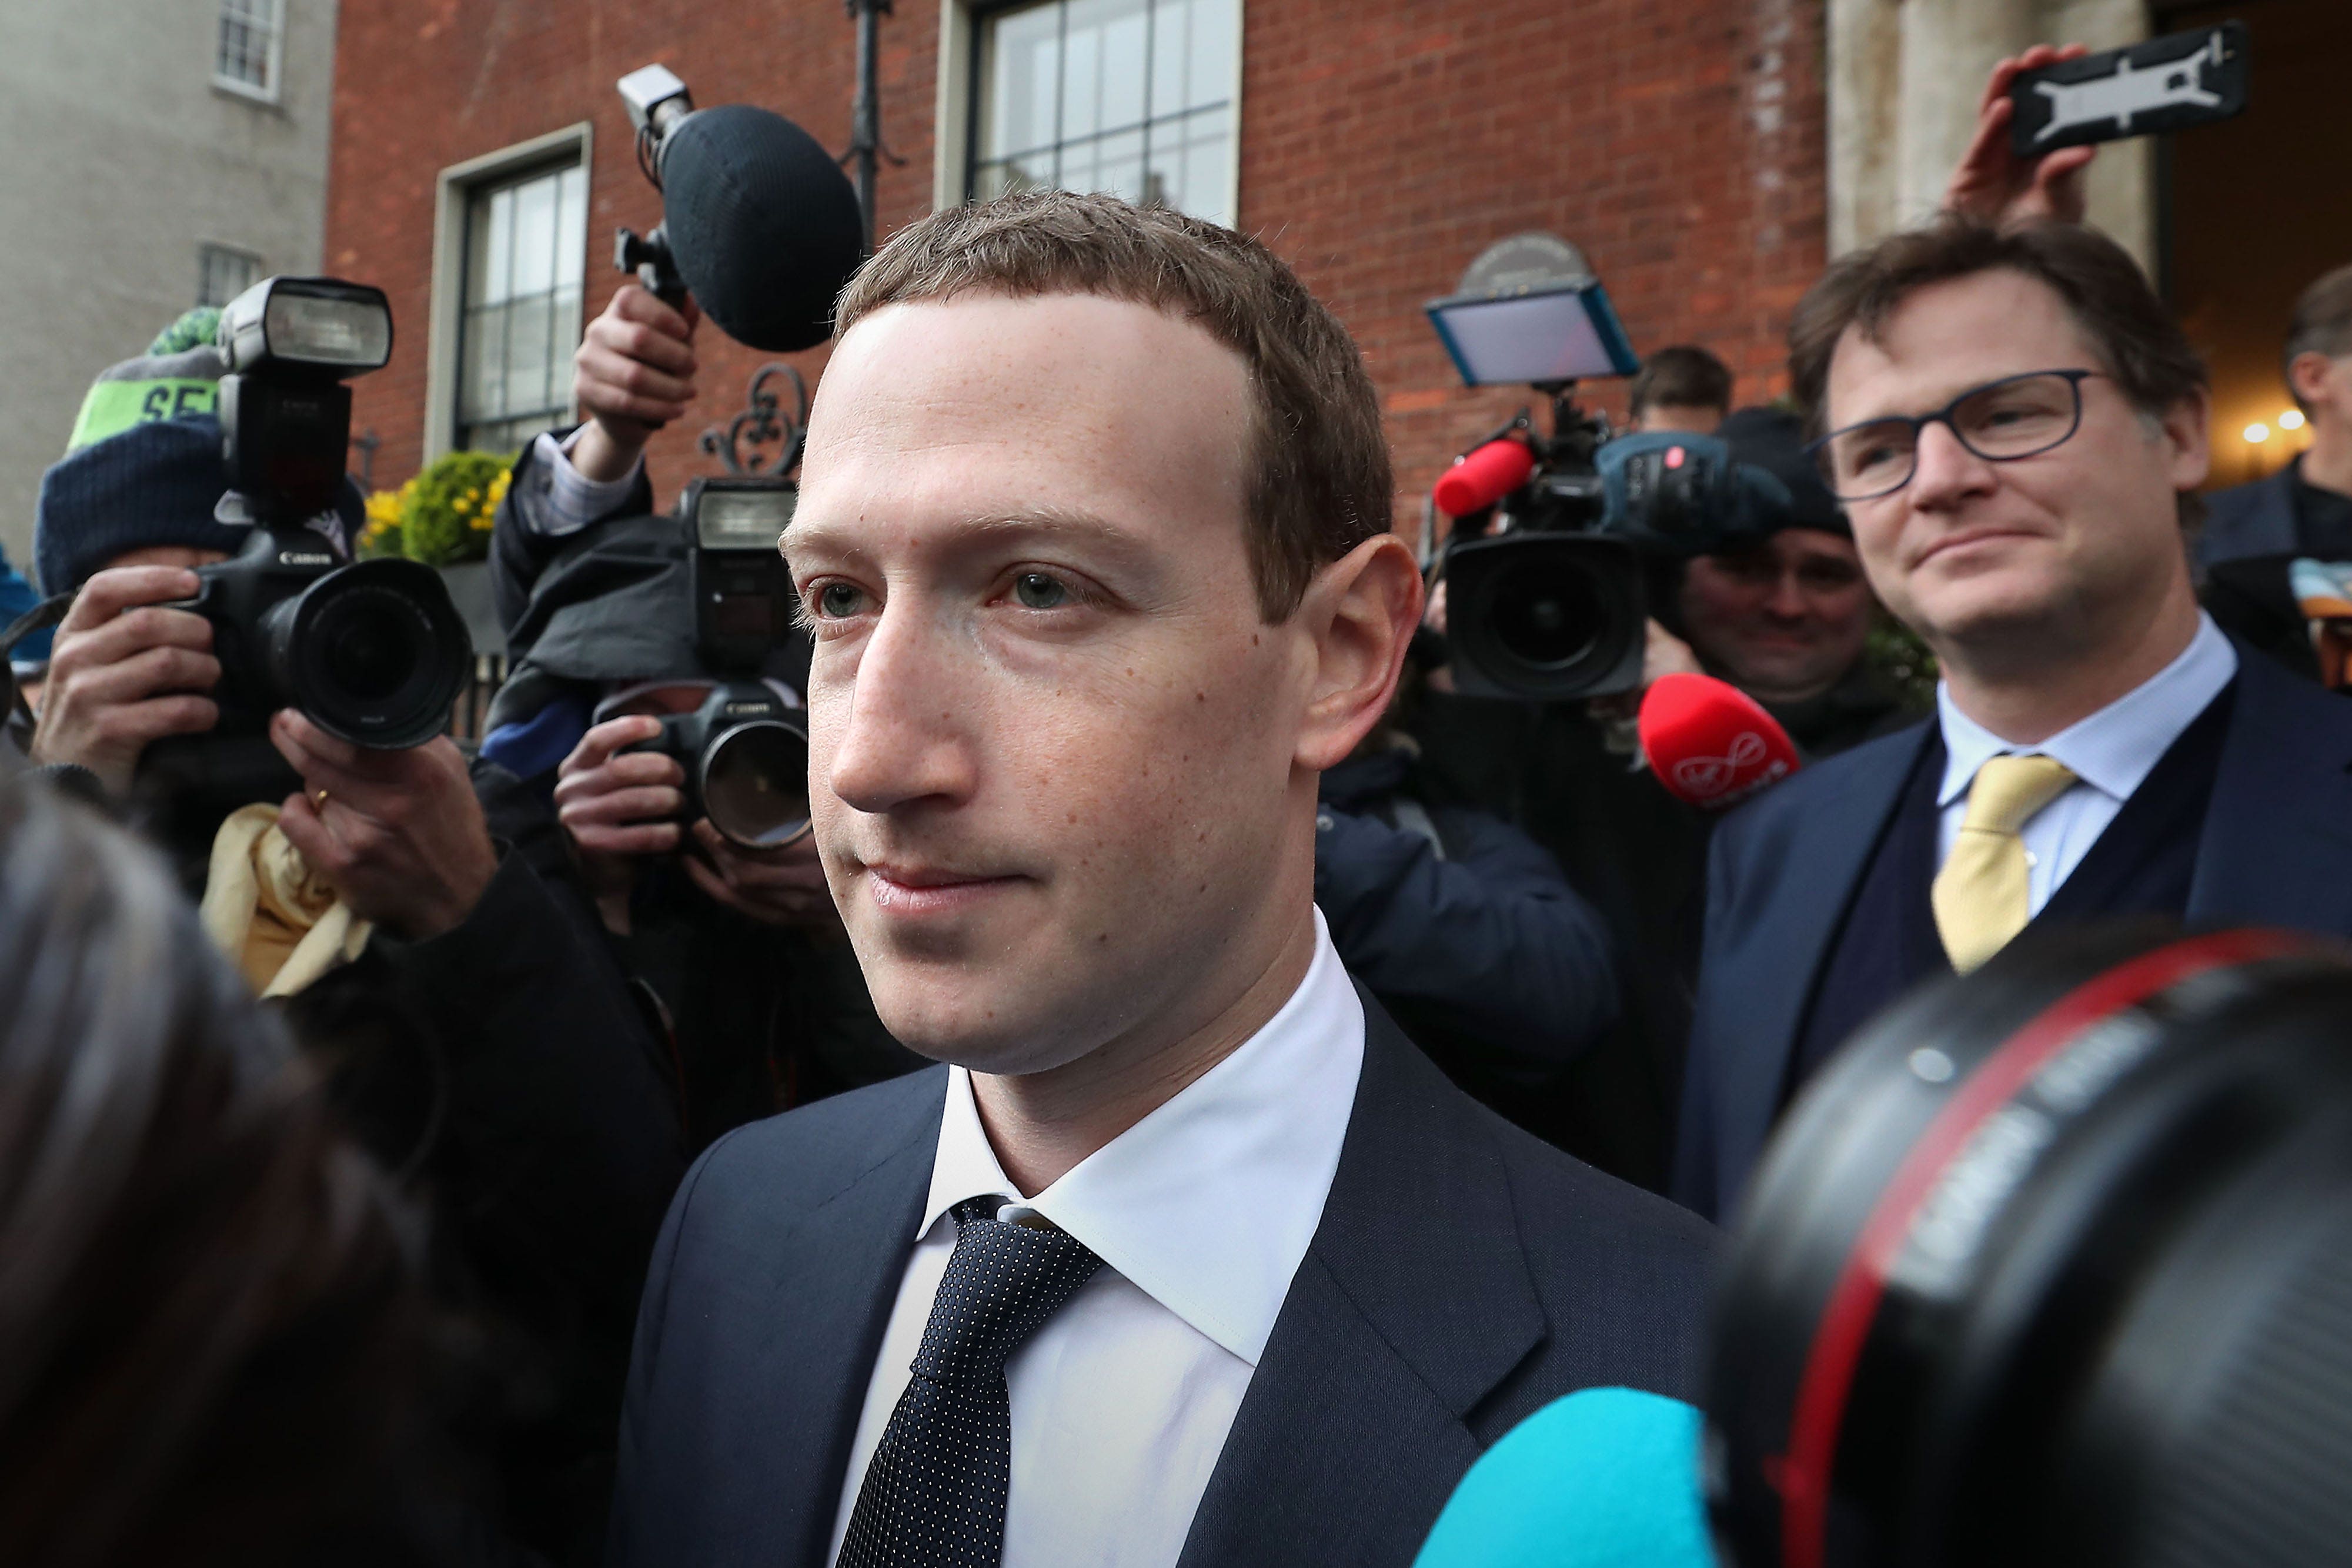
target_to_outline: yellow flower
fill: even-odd
[[[466,514],[472,509],[472,502],[461,497],[453,502],[453,509],[461,516]]]

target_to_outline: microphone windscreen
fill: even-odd
[[[1449,1500],[1416,1559],[1413,1568],[1709,1568],[1716,1562],[1708,1538],[1699,1474],[1700,1413],[1679,1401],[1626,1387],[1583,1389],[1547,1405],[1506,1435],[1469,1469]]]
[[[1802,764],[1793,743],[1780,725],[1756,701],[1726,682],[1703,674],[1681,673],[1662,676],[1651,685],[1642,702],[1638,722],[1640,742],[1655,777],[1676,799],[1706,810],[1723,810],[1798,770]]]
[[[1506,437],[1489,442],[1463,456],[1440,477],[1433,488],[1433,498],[1438,509],[1451,517],[1461,517],[1487,508],[1526,482],[1534,468],[1534,455],[1524,443]]]
[[[765,352],[790,352],[813,347],[828,338],[835,298],[863,259],[863,224],[856,193],[830,153],[805,131],[781,116],[749,105],[728,105],[691,113],[672,129],[660,153],[665,228],[678,269],[703,313],[731,339]]]

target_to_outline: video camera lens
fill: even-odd
[[[1645,591],[1641,560],[1625,541],[1590,534],[1536,530],[1465,540],[1448,547],[1444,569],[1449,589],[1449,637],[1457,684],[1465,694],[1545,701],[1567,700],[1633,689],[1639,682],[1644,639]]]
[[[471,642],[437,575],[419,563],[394,559],[359,562],[320,578],[299,593],[272,605],[261,618],[261,652],[269,684],[330,734],[371,747],[397,748],[421,745],[441,732],[468,673]]]
[[[2146,925],[2022,941],[1975,975],[1929,988],[1872,1026],[1818,1076],[1777,1134],[1732,1238],[1706,1388],[1709,1499],[1726,1561],[1749,1568],[1970,1568],[1981,1564],[2267,1568],[2337,1562],[2352,1528],[2352,956],[2277,932],[2231,932],[2184,938]]]
[[[788,719],[766,718],[735,726],[718,734],[705,748],[698,765],[698,791],[704,814],[729,841],[751,848],[775,848],[796,840],[809,830],[808,747],[805,734]]]
[[[1493,599],[1494,636],[1511,656],[1532,667],[1549,671],[1565,669],[1590,653],[1606,621],[1591,577],[1572,572],[1528,573],[1503,583]]]

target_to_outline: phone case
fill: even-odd
[[[2182,129],[2231,118],[2244,110],[2248,95],[2249,42],[2244,24],[2232,21],[2055,65],[2019,77],[2012,87],[2012,148],[2020,157],[2033,157],[2062,148]]]

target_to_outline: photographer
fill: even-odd
[[[681,520],[654,513],[641,451],[654,426],[683,415],[694,396],[693,306],[681,314],[631,283],[591,326],[576,358],[575,398],[593,417],[572,432],[542,434],[526,451],[493,528],[493,578],[516,671],[494,706],[485,747],[552,801],[614,950],[673,1047],[688,1145],[698,1149],[734,1126],[813,1099],[895,1075],[919,1064],[877,1019],[807,837],[768,849],[732,843],[706,819],[685,821],[687,772],[676,757],[639,748],[660,734],[662,717],[693,712],[720,683],[700,643]],[[805,640],[793,635],[771,647],[757,672],[767,687],[796,708],[809,655]]]
[[[142,769],[159,744],[215,730],[223,668],[212,620],[184,608],[207,569],[245,547],[248,530],[215,518],[226,477],[209,391],[223,361],[208,346],[115,367],[86,406],[73,451],[44,476],[36,552],[45,589],[72,594],[32,723],[29,756],[156,832],[204,901],[205,925],[258,993],[280,998],[294,1036],[331,1071],[337,1107],[379,1159],[432,1200],[436,1281],[446,1297],[478,1312],[515,1375],[510,1406],[491,1442],[507,1494],[506,1525],[518,1539],[564,1561],[593,1557],[635,1293],[662,1207],[683,1168],[650,1039],[591,927],[583,899],[562,889],[567,862],[550,817],[497,768],[469,765],[446,736],[404,751],[357,747],[289,707],[269,716],[267,739],[237,737],[253,753],[268,747],[300,784],[278,807],[215,790],[161,787]],[[339,557],[358,514],[348,483],[341,516],[320,520],[320,544]],[[138,397],[142,385],[173,389],[162,400]]]
[[[1658,350],[1645,358],[1629,387],[1629,430],[1641,433],[1675,432],[1703,434],[1715,433],[1731,411],[1734,385],[1732,373],[1718,357],[1706,349],[1693,345],[1678,345]]]
[[[1601,917],[1571,887],[1550,855],[1526,835],[1486,812],[1430,802],[1417,746],[1394,722],[1412,699],[1402,695],[1391,713],[1348,760],[1326,771],[1320,781],[1314,892],[1341,957],[1421,1047],[1462,1086],[1509,1115],[1528,1091],[1544,1088],[1614,1024],[1620,1012],[1613,954]]]
[[[1909,723],[1900,691],[1864,659],[1868,639],[1880,611],[1863,571],[1846,517],[1802,448],[1799,416],[1775,408],[1748,408],[1730,415],[1719,432],[1736,461],[1769,471],[1788,487],[1793,505],[1731,549],[1695,557],[1683,566],[1676,601],[1676,627],[1706,673],[1727,681],[1763,705],[1809,760],[1829,756]]]

